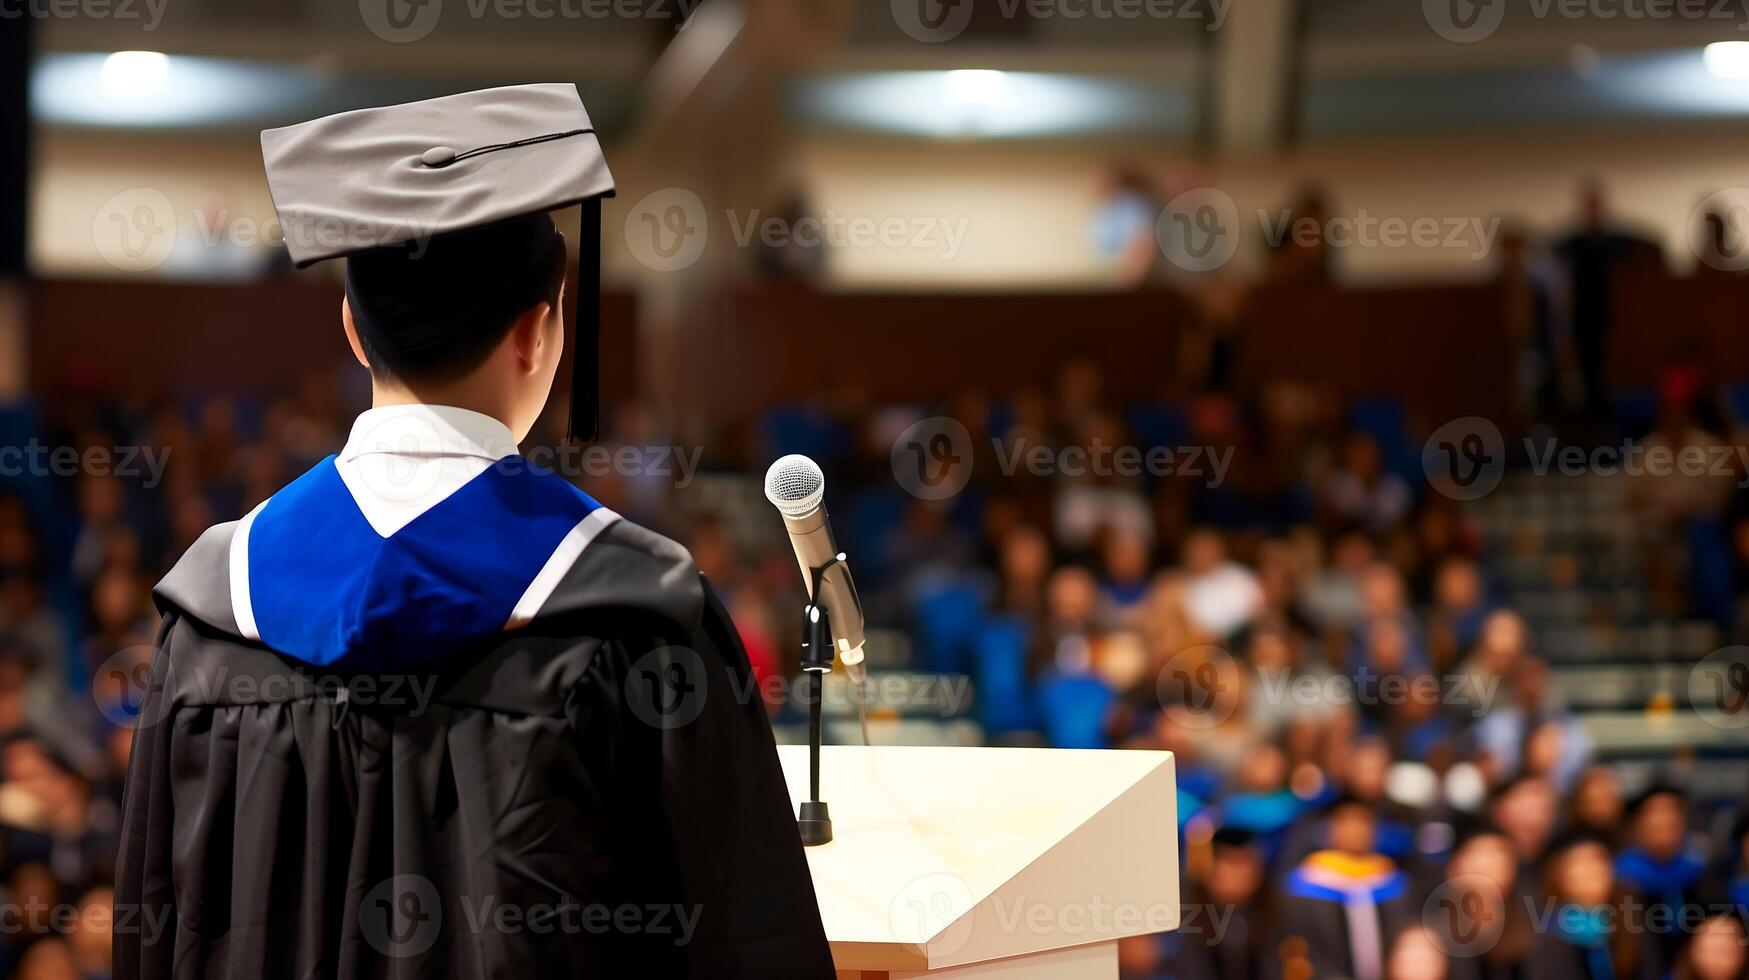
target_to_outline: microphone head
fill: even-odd
[[[824,491],[823,473],[817,464],[804,455],[792,454],[777,459],[768,470],[765,479],[765,496],[786,517],[803,517],[820,507]]]

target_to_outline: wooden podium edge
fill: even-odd
[[[998,915],[993,907],[1016,882],[1032,873],[1042,864],[1053,860],[1053,853],[1065,842],[1084,835],[1094,838],[1103,838],[1094,825],[1107,821],[1122,821],[1129,815],[1120,813],[1119,802],[1143,789],[1151,780],[1164,779],[1167,811],[1159,816],[1170,829],[1171,838],[1167,851],[1173,922],[1162,931],[1176,930],[1181,920],[1179,904],[1176,810],[1176,757],[1170,753],[1160,752],[1157,764],[1139,773],[1136,779],[1108,800],[1094,815],[1031,862],[1019,869],[958,920],[946,927],[924,946],[928,970],[934,971],[1086,946],[1149,933],[1130,933],[1088,936],[1061,943],[1056,935],[1040,935],[1032,945],[987,956],[977,949],[980,932],[974,925],[972,935],[959,940],[951,950],[937,952],[942,940],[969,918]]]

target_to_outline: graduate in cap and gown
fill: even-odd
[[[1347,977],[1357,980],[1381,980],[1390,940],[1400,929],[1413,921],[1418,910],[1411,908],[1407,875],[1389,858],[1376,851],[1377,817],[1369,805],[1353,797],[1340,797],[1327,807],[1329,848],[1308,854],[1285,880],[1281,909],[1284,958],[1302,962],[1284,965],[1283,973],[1300,976],[1308,967],[1312,978]]]
[[[682,547],[625,519],[517,453],[548,397],[564,345],[566,245],[548,211],[580,205],[571,432],[595,436],[600,200],[614,189],[593,128],[573,84],[537,84],[494,89],[327,117],[261,134],[267,179],[295,263],[346,258],[346,298],[337,323],[372,379],[373,407],[359,417],[345,446],[236,521],[208,529],[154,592],[163,620],[139,704],[119,857],[114,965],[116,978],[831,977],[832,963],[769,724],[733,623]]]

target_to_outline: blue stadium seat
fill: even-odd
[[[765,414],[760,425],[760,436],[769,455],[776,456],[794,453],[806,455],[825,466],[846,456],[853,446],[853,436],[817,406],[805,404],[777,407]]]
[[[1725,392],[1731,409],[1735,414],[1738,420],[1749,420],[1749,381],[1736,381],[1725,384]]]
[[[1350,428],[1368,433],[1377,443],[1384,466],[1416,487],[1422,479],[1421,447],[1410,435],[1406,412],[1400,400],[1393,396],[1378,395],[1357,398],[1352,402],[1348,414]]]
[[[851,556],[857,581],[865,591],[877,591],[891,580],[894,569],[888,555],[889,541],[902,520],[907,500],[897,488],[877,487],[858,492],[851,500],[848,517],[842,529],[842,545]]]
[[[1648,433],[1655,427],[1658,414],[1658,394],[1651,386],[1616,390],[1611,396],[1611,421],[1620,437],[1640,437]]]
[[[1735,599],[1733,561],[1725,541],[1723,525],[1716,518],[1705,517],[1692,520],[1687,530],[1687,547],[1689,559],[1689,588],[1695,613],[1706,617],[1722,627],[1729,627]]]
[[[1059,675],[1043,682],[1038,691],[1039,710],[1048,739],[1053,746],[1061,748],[1104,748],[1108,746],[1104,723],[1105,716],[1115,698],[1114,692],[1100,679],[1092,675]]]
[[[1356,398],[1351,404],[1348,417],[1350,427],[1371,434],[1386,455],[1408,443],[1408,429],[1404,408],[1396,397],[1380,395]]]
[[[973,676],[976,691],[978,720],[989,734],[1031,730],[1038,727],[1027,678],[1027,653],[1030,638],[1026,623],[1018,617],[1003,616],[992,619],[979,631],[973,646],[974,667]]]
[[[1126,414],[1126,422],[1137,444],[1143,447],[1165,446],[1175,447],[1187,444],[1189,427],[1182,411],[1176,406],[1163,402],[1144,402],[1133,406]]]
[[[918,670],[936,673],[970,673],[971,647],[984,619],[983,599],[978,589],[969,583],[950,579],[933,581],[917,591],[913,599],[912,610],[917,629]]]

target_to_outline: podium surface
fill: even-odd
[[[1117,977],[1116,940],[1176,928],[1179,920],[1175,782],[1172,755],[1167,752],[898,746],[827,746],[822,751],[822,796],[830,808],[835,840],[806,850],[826,931],[840,978],[897,980],[918,977],[1021,979]],[[793,804],[808,796],[808,749],[778,747]]]

